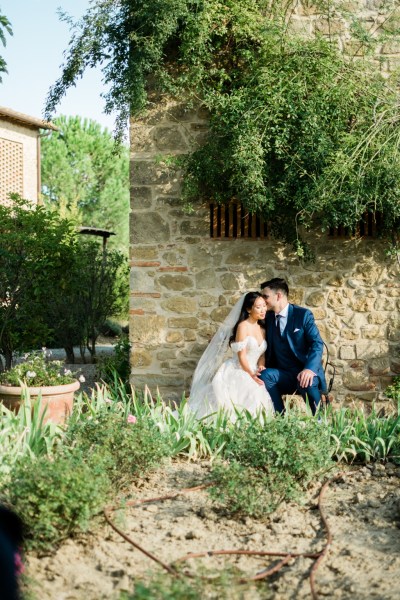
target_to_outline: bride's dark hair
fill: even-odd
[[[240,323],[248,319],[249,315],[249,310],[251,310],[257,298],[262,297],[262,295],[258,292],[248,292],[244,297],[242,306],[239,318],[234,327],[232,331],[232,334],[229,339],[229,346],[235,341],[236,337],[237,330]],[[258,322],[261,327],[265,329],[265,320],[259,320]]]

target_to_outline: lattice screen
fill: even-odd
[[[0,138],[0,201],[3,201],[7,199],[10,192],[19,194],[23,197],[23,143],[12,141],[6,139]]]

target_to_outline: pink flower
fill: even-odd
[[[17,576],[20,576],[24,571],[24,565],[21,556],[20,552],[19,551],[14,553],[14,560],[15,572]]]
[[[135,416],[131,414],[129,414],[127,418],[127,423],[130,424],[134,424],[138,421],[137,420],[136,416]]]

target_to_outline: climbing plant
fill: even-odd
[[[101,63],[109,91],[105,96],[105,111],[117,111],[116,134],[120,138],[128,115],[137,116],[145,111],[153,92],[169,94],[191,103],[203,103],[210,113],[210,135],[204,145],[182,160],[185,174],[184,197],[189,208],[199,200],[212,199],[223,204],[237,197],[251,213],[258,213],[271,222],[275,237],[294,244],[300,256],[308,251],[301,234],[306,228],[317,227],[321,230],[340,224],[353,228],[365,212],[382,213],[381,233],[390,237],[400,223],[400,210],[398,177],[400,162],[399,94],[395,78],[383,77],[372,58],[377,44],[398,38],[400,31],[397,1],[382,2],[380,22],[367,24],[348,12],[349,2],[326,0],[302,1],[303,10],[317,14],[317,34],[307,37],[296,32],[293,12],[299,1],[281,0],[94,0],[84,17],[76,23],[64,14],[72,29],[72,37],[61,76],[49,93],[46,109],[49,117],[65,92],[88,67]],[[350,24],[350,36],[346,55],[339,49],[335,33],[345,21]]]

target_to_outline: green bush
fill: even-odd
[[[315,480],[333,466],[329,428],[314,418],[303,418],[299,415],[292,413],[282,417],[277,417],[264,425],[256,420],[245,424],[240,428],[233,430],[224,452],[227,462],[217,462],[212,469],[211,477],[215,484],[210,489],[211,497],[226,508],[228,512],[261,517],[273,511],[282,501],[299,500],[303,491],[311,481]]]
[[[130,366],[130,352],[131,346],[127,335],[122,335],[118,342],[114,345],[114,352],[113,356],[103,357],[97,362],[97,376],[107,384],[111,385],[116,383],[120,379],[125,386],[129,391],[130,385],[129,379],[131,367]]]
[[[22,519],[26,529],[26,547],[38,550],[46,550],[56,545],[65,538],[77,531],[86,529],[91,518],[100,511],[106,502],[110,488],[110,481],[100,461],[85,464],[83,454],[75,452],[71,454],[61,454],[51,459],[42,456],[35,461],[28,457],[15,466],[7,488],[2,490],[3,501],[10,505]]]
[[[170,454],[170,447],[167,436],[161,433],[152,420],[148,418],[137,418],[132,415],[126,416],[117,412],[102,410],[95,417],[76,423],[67,434],[67,438],[79,452],[86,456],[88,464],[100,462],[113,483],[118,485],[120,489],[134,478],[138,478],[154,467],[159,465],[162,459]]]
[[[393,384],[387,387],[385,391],[386,396],[399,404],[400,404],[400,377],[395,377],[393,380]]]

